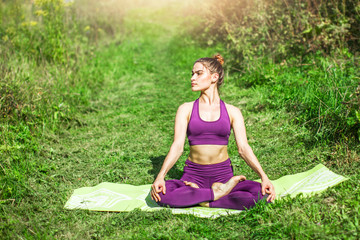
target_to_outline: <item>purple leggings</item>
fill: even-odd
[[[187,207],[196,205],[202,202],[209,202],[210,207],[215,208],[225,208],[242,210],[251,208],[260,200],[265,197],[261,194],[261,184],[257,182],[248,180],[243,181],[237,184],[229,194],[215,201],[214,201],[214,194],[211,188],[212,184],[216,182],[227,183],[233,175],[233,171],[230,159],[228,159],[223,162],[210,165],[203,165],[194,163],[188,160],[186,160],[184,168],[184,173],[180,180],[167,180],[165,184],[166,186],[166,195],[160,193],[161,200],[158,204],[162,206],[179,207]],[[195,188],[185,185],[184,181],[195,183],[199,186],[199,188]]]

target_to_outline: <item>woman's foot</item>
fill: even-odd
[[[198,204],[202,207],[210,207],[209,204],[209,202],[203,202]]]
[[[199,188],[199,186],[195,183],[186,181],[182,181],[186,184],[185,185],[195,188]]]
[[[235,186],[241,181],[247,180],[246,179],[246,177],[242,175],[238,175],[240,176],[233,176],[228,182],[224,184],[219,182],[213,183],[212,187],[214,195],[214,201],[218,200],[219,199],[224,196],[228,195]]]
[[[184,180],[185,185],[195,188],[199,188],[200,187],[196,184],[191,182],[185,181]],[[201,206],[204,207],[209,207],[209,202],[203,202],[198,204]]]

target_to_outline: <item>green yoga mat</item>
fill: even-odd
[[[85,209],[95,211],[110,211],[121,212],[133,210],[137,208],[146,211],[153,211],[165,208],[159,206],[150,197],[149,192],[151,188],[151,184],[145,185],[135,186],[127,184],[120,184],[104,182],[96,186],[79,188],[75,190],[65,205],[65,209]],[[276,191],[277,199],[281,198],[287,195],[293,197],[300,193],[304,196],[310,196],[316,193],[323,191],[327,188],[336,185],[348,179],[331,171],[323,165],[319,164],[311,170],[293,175],[287,175],[276,180],[272,181]],[[199,217],[215,218],[223,215],[236,214],[242,212],[239,210],[201,207],[192,207],[190,208],[169,208],[175,214],[192,214]]]

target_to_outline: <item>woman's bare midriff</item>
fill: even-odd
[[[188,159],[193,162],[199,164],[206,165],[219,163],[224,161],[228,159],[229,158],[226,145],[192,145],[194,146],[190,146],[190,151]]]

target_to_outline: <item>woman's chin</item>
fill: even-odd
[[[195,87],[192,87],[191,89],[193,92],[198,91],[199,91],[199,89]]]

